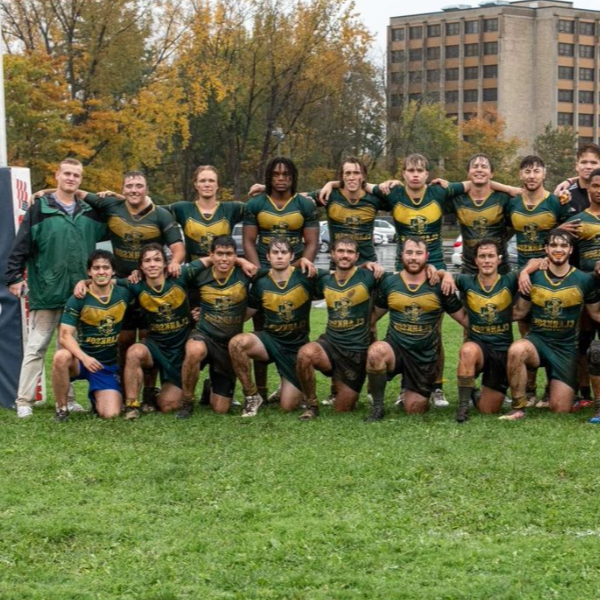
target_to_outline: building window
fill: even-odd
[[[479,33],[479,21],[475,20],[476,21],[466,21],[465,24],[465,34]]]
[[[458,114],[454,113],[447,113],[446,116],[449,119],[454,120],[452,121],[458,122]]]
[[[404,28],[399,28],[401,29],[392,29],[392,41],[395,42],[400,41],[404,41],[405,37],[405,32]]]
[[[579,45],[579,56],[582,58],[594,58],[595,53],[594,50],[594,46],[588,45]]]
[[[498,20],[499,19],[496,18],[492,19],[485,19],[484,22],[484,32],[494,32],[498,31]]]
[[[430,102],[435,103],[439,103],[440,101],[440,93],[438,92],[428,92],[427,98]]]
[[[473,118],[477,116],[476,113],[464,113],[463,116],[463,121],[467,122],[468,121],[472,120]],[[465,142],[469,142],[470,138],[469,136],[463,136],[463,138]]]
[[[423,36],[423,27],[421,26],[417,26],[413,27],[409,27],[409,39],[413,40],[417,39],[421,39]]]
[[[394,84],[399,84],[402,82],[404,73],[398,72],[392,72],[391,75],[391,83]]]
[[[464,78],[465,80],[470,79],[477,79],[479,74],[479,68],[476,66],[472,67],[465,67],[464,70]]]
[[[445,55],[446,59],[454,58],[458,58],[459,56],[459,46],[457,45],[449,45],[451,46],[446,46],[445,51]]]
[[[559,56],[574,56],[574,44],[564,43],[559,43],[558,46],[558,52]]]
[[[557,121],[558,125],[565,126],[572,126],[573,124],[573,113],[559,112],[558,115]]]
[[[421,94],[419,93],[412,93],[414,94],[409,94],[409,101],[414,102],[420,102],[421,100]]]
[[[427,28],[427,37],[429,38],[436,37],[440,37],[441,33],[441,25],[439,24],[436,24],[432,25],[428,25]]]
[[[486,78],[497,78],[498,76],[498,65],[484,65],[483,68],[483,77]]]
[[[498,92],[497,88],[486,88],[484,89],[483,90],[483,101],[496,102],[498,99]]]
[[[579,93],[579,104],[593,104],[594,102],[594,92],[592,91],[580,90]]]
[[[592,127],[593,125],[594,114],[583,114],[579,113],[578,120],[579,126]]]
[[[460,34],[460,23],[447,23],[446,26],[446,34],[447,36],[458,35]]]
[[[494,41],[495,42],[485,42],[484,45],[484,55],[497,55],[498,53],[498,42]]]
[[[591,143],[595,142],[593,137],[583,136],[579,136],[578,138],[578,142],[580,146],[584,144]]]
[[[467,56],[478,56],[479,54],[479,44],[475,43],[473,44],[465,44],[464,49],[464,55]]]
[[[405,55],[404,50],[397,50],[391,52],[391,62],[394,63],[399,63],[404,61],[404,57]]]
[[[422,56],[423,56],[421,48],[418,48],[414,49],[410,49],[409,52],[409,61],[422,61]]]
[[[574,76],[574,68],[572,67],[560,66],[558,68],[558,77],[559,79],[568,80],[573,80]]]
[[[410,71],[409,74],[409,83],[418,83],[422,81],[422,71]]]
[[[441,52],[441,48],[438,46],[434,47],[431,47],[427,48],[426,53],[427,60],[439,60],[440,58]]]
[[[564,33],[574,33],[574,21],[560,19],[558,22],[558,31]]]
[[[582,81],[593,81],[594,79],[594,70],[590,68],[579,68],[579,80]]]
[[[592,22],[586,22],[580,21],[579,24],[579,33],[582,35],[590,36],[594,36],[595,32],[595,24]]]
[[[457,90],[453,90],[455,91],[446,91],[445,94],[445,101],[447,104],[456,103],[458,102],[459,94]]]
[[[450,68],[445,70],[445,79],[448,81],[457,81],[459,78],[459,69],[457,68]]]
[[[464,90],[463,97],[463,101],[466,102],[477,102],[478,100],[478,91],[477,89],[473,89],[471,90]]]
[[[439,82],[440,80],[440,70],[438,69],[434,69],[432,70],[428,70],[427,73],[427,81],[430,82]]]
[[[558,101],[561,102],[565,102],[572,103],[574,98],[574,94],[573,90],[563,90],[559,89],[558,92]]]
[[[402,96],[398,94],[392,94],[391,97],[391,106],[394,107],[400,107],[402,103]]]

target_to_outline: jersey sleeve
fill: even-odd
[[[465,193],[465,188],[462,182],[456,183],[450,183],[448,187],[444,190],[444,194],[445,198],[451,198]]]
[[[393,274],[387,274],[379,280],[376,290],[375,298],[374,302],[376,307],[383,309],[389,309],[388,303],[387,290],[389,277],[393,276]]]
[[[201,260],[195,260],[181,267],[181,277],[186,285],[191,284],[201,272],[207,268]]]
[[[301,196],[302,201],[303,205],[304,221],[304,228],[312,228],[319,227],[319,221],[318,217],[317,208],[313,201],[305,197]]]
[[[261,308],[260,287],[260,279],[253,281],[250,287],[248,297],[248,307],[252,309],[258,310]]]
[[[103,214],[109,209],[113,206],[117,205],[125,201],[113,196],[108,196],[104,198],[100,198],[97,194],[88,193],[83,199],[83,201],[96,210],[102,214]]]
[[[512,293],[515,294],[518,290],[518,286],[519,272],[513,271],[505,275],[507,285]]]
[[[170,246],[171,245],[179,242],[183,242],[181,232],[173,216],[169,211],[162,207],[156,207],[159,215],[159,221],[160,227],[165,243]]]
[[[258,213],[257,206],[255,199],[251,199],[245,206],[243,216],[243,226],[258,226],[257,213]]]
[[[568,220],[571,215],[571,208],[569,203],[562,204],[559,198],[555,197],[558,204],[558,212],[557,219],[559,223],[563,223]]]
[[[594,279],[591,275],[585,274],[586,276],[584,291],[584,300],[586,304],[594,304],[600,301],[600,297]]]
[[[76,296],[71,296],[67,302],[63,311],[61,318],[61,324],[69,325],[75,327],[78,325],[81,311],[81,307],[82,301],[75,297]]]
[[[466,291],[470,276],[466,274],[459,274],[454,276],[455,283],[457,288],[460,292],[464,292]]]
[[[243,221],[245,212],[246,204],[242,202],[236,201],[231,203],[232,205],[231,226],[233,229],[233,226]]]
[[[441,293],[442,305],[445,311],[449,314],[453,314],[460,310],[463,306],[457,295],[453,293],[447,296]]]

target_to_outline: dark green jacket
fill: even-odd
[[[27,267],[27,281],[29,289],[29,304],[31,310],[54,309],[62,309],[73,292],[73,288],[78,281],[87,277],[86,261],[89,255],[95,248],[97,242],[103,239],[106,233],[106,227],[97,212],[84,202],[78,201],[73,217],[69,215],[58,205],[54,194],[38,199],[28,210],[18,232],[8,261],[5,280],[7,285],[23,281]]]

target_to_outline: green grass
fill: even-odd
[[[222,417],[198,410],[190,421],[179,422],[170,415],[150,415],[137,422],[104,422],[85,415],[74,415],[66,425],[52,423],[52,407],[36,410],[33,418],[20,422],[11,411],[0,411],[0,524],[0,599],[125,599],[156,600],[248,598],[281,599],[445,599],[598,598],[600,529],[595,519],[600,502],[595,460],[599,452],[598,429],[587,424],[588,414],[559,417],[541,411],[516,424],[474,414],[464,427],[454,424],[456,353],[463,337],[456,325],[445,319],[447,392],[452,408],[410,418],[391,409],[383,423],[364,425],[365,400],[354,414],[336,415],[328,408],[316,422],[304,423],[269,406],[251,421],[241,420],[238,413]],[[314,334],[323,328],[324,310],[314,311]],[[397,382],[389,387],[388,406],[397,392]],[[321,397],[327,394],[328,380],[320,383]]]

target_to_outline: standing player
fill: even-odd
[[[317,252],[319,239],[319,224],[315,205],[311,200],[297,193],[298,173],[296,166],[290,159],[283,157],[274,157],[267,165],[265,175],[265,192],[248,201],[244,213],[243,244],[245,257],[259,267],[270,268],[266,256],[269,241],[277,237],[285,237],[290,241],[297,261],[304,257],[313,262]],[[265,399],[267,395],[267,366],[256,362],[255,370],[258,393]],[[263,329],[264,315],[259,312],[254,317],[255,332]]]
[[[354,239],[340,237],[334,243],[331,256],[336,268],[333,274],[323,274],[318,280],[315,294],[317,298],[325,298],[328,314],[326,332],[315,342],[310,342],[301,348],[297,357],[297,373],[308,409],[300,418],[304,420],[312,419],[318,416],[318,404],[316,396],[315,369],[334,379],[337,387],[337,396],[334,406],[336,412],[346,412],[354,409],[365,379],[365,362],[369,341],[371,305],[371,296],[375,287],[375,276],[368,269],[355,267],[358,257],[358,244]]]
[[[76,282],[85,277],[87,272],[86,259],[106,233],[106,228],[97,212],[88,204],[77,199],[76,193],[82,180],[83,168],[80,162],[74,159],[66,159],[60,163],[56,172],[57,190],[53,193],[47,193],[29,208],[18,232],[8,259],[5,280],[10,292],[18,298],[26,294],[25,273],[27,268],[27,281],[29,288],[30,328],[21,368],[16,404],[18,417],[23,418],[31,416],[38,381],[42,373],[44,359],[52,337],[60,322],[64,306],[71,295]],[[69,394],[69,411],[83,410],[74,400],[72,388]]]
[[[280,390],[281,407],[285,412],[295,410],[303,398],[296,372],[296,357],[300,348],[309,341],[311,299],[315,282],[302,273],[300,268],[291,266],[294,256],[291,244],[287,238],[275,238],[268,244],[267,257],[271,267],[268,272],[253,282],[249,299],[250,313],[262,309],[265,316],[264,330],[251,333],[242,333],[234,337],[229,344],[229,351],[235,372],[242,385],[246,399],[242,417],[254,417],[263,401],[251,376],[252,360],[267,363],[275,362],[281,379]]]
[[[569,179],[559,185],[553,193],[558,196],[563,192],[568,190],[571,194],[570,207],[570,214],[576,214],[588,208],[590,204],[588,197],[588,191],[591,179],[591,173],[596,169],[600,168],[600,148],[597,144],[591,143],[585,143],[577,150],[575,169],[577,177]]]
[[[367,358],[367,370],[373,401],[373,407],[367,421],[380,421],[384,416],[384,400],[387,381],[400,372],[403,376],[405,389],[404,408],[408,414],[423,413],[428,409],[428,402],[436,379],[437,357],[440,351],[439,321],[443,312],[449,313],[452,318],[465,327],[467,323],[465,311],[455,295],[446,296],[442,293],[440,284],[432,285],[428,282],[425,269],[428,261],[428,254],[425,242],[417,237],[407,237],[403,244],[401,272],[386,276],[380,284],[376,301],[375,318],[379,319],[389,310],[390,322],[385,341],[377,341],[369,347]]]
[[[122,409],[121,389],[118,378],[117,349],[118,335],[122,325],[127,307],[133,296],[127,289],[112,284],[115,264],[113,254],[97,249],[88,257],[88,273],[91,283],[83,298],[71,297],[67,302],[61,321],[59,336],[61,347],[56,353],[53,360],[52,382],[56,406],[56,421],[66,421],[70,408],[67,397],[71,380],[84,379],[89,382],[89,399],[96,414],[103,418],[112,418],[118,416]],[[77,331],[79,341],[75,337]]]
[[[515,320],[531,312],[531,331],[522,339],[512,344],[508,353],[508,374],[512,396],[512,412],[500,418],[513,421],[525,416],[523,409],[527,406],[526,391],[527,371],[543,366],[547,368],[550,386],[549,395],[549,409],[555,412],[566,413],[571,411],[577,380],[577,336],[580,317],[585,304],[592,318],[600,322],[600,304],[593,277],[569,265],[569,259],[573,248],[571,235],[564,230],[554,229],[547,235],[546,252],[549,262],[548,271],[537,271],[531,278],[531,292],[520,297],[515,307]]]

